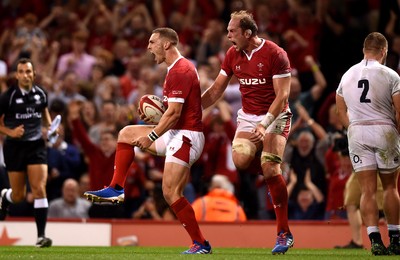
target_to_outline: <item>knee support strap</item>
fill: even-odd
[[[261,155],[261,165],[267,162],[274,162],[280,164],[282,163],[282,158],[279,156],[278,155],[266,152],[263,151]]]
[[[237,138],[233,140],[232,147],[233,151],[237,152],[238,153],[246,155],[251,155],[249,156],[254,157],[257,149],[255,144],[250,141],[250,140],[243,138]]]

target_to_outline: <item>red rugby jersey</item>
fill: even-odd
[[[240,90],[242,97],[242,106],[245,113],[257,115],[266,114],[271,104],[276,97],[272,79],[276,77],[286,77],[290,75],[291,69],[289,60],[286,52],[281,47],[270,41],[262,39],[262,44],[248,55],[243,51],[237,51],[233,46],[228,50],[224,61],[221,67],[221,72],[227,76],[236,75],[240,84]],[[284,110],[288,109],[285,106]]]

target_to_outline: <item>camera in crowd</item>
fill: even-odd
[[[349,155],[348,145],[348,141],[347,136],[343,136],[342,134],[342,136],[334,138],[333,141],[333,151],[338,152],[339,152],[343,155]]]

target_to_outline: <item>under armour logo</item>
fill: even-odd
[[[236,65],[235,68],[237,70],[241,70],[241,69],[240,65]]]
[[[281,208],[281,204],[275,205],[274,203],[273,207],[276,208]]]

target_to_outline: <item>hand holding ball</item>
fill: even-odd
[[[139,102],[139,106],[140,112],[144,114],[149,121],[146,122],[150,123],[157,124],[160,120],[162,116],[166,109],[162,102],[162,99],[157,96],[148,94],[143,96],[142,96]]]

